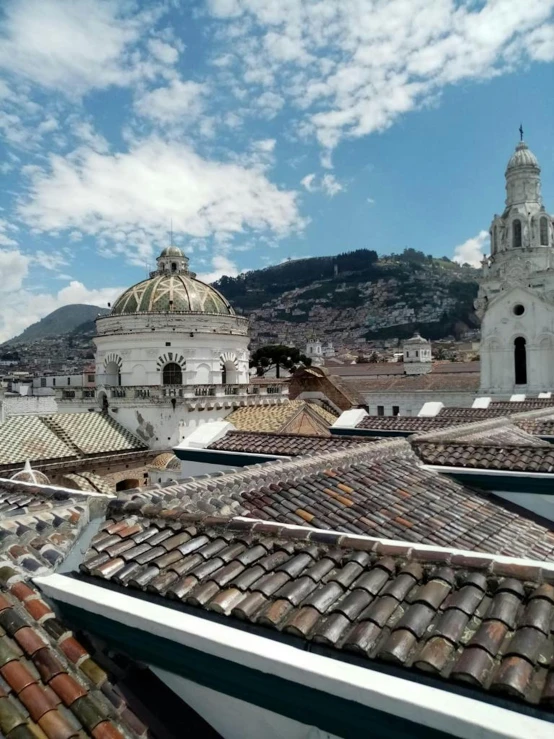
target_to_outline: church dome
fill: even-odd
[[[507,171],[510,171],[516,168],[527,166],[531,166],[539,168],[538,160],[528,147],[524,141],[520,141],[517,145],[514,153],[510,159],[507,166]]]
[[[234,311],[228,302],[216,289],[197,279],[194,273],[189,271],[187,258],[178,247],[172,246],[164,248],[157,260],[158,269],[150,274],[150,277],[127,289],[115,302],[110,315],[150,313],[201,313],[221,315],[234,315]]]
[[[50,482],[47,476],[41,471],[32,469],[29,461],[27,461],[23,469],[18,471],[11,476],[11,481],[16,481],[32,483],[38,485],[50,485]]]
[[[184,255],[180,248],[172,245],[163,249],[159,257],[184,257]]]

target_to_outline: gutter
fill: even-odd
[[[34,578],[35,582],[47,596],[61,603],[116,622],[125,626],[219,658],[296,684],[299,691],[302,686],[381,712],[422,725],[432,730],[467,739],[529,739],[552,739],[552,723],[485,702],[386,674],[303,650],[263,637],[166,607],[65,576],[55,574]]]

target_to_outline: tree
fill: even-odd
[[[297,348],[279,344],[280,345],[267,345],[259,348],[251,355],[250,362],[250,367],[255,367],[258,376],[263,376],[267,372],[275,367],[276,371],[276,377],[280,378],[280,368],[282,367],[292,373],[302,365],[307,367],[312,364],[312,360],[300,352]]]

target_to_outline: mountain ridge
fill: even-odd
[[[44,339],[52,338],[79,331],[79,327],[94,320],[100,314],[107,314],[108,310],[97,306],[86,304],[72,304],[59,308],[28,327],[20,334],[8,340],[0,345],[0,349]]]

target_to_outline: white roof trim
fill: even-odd
[[[48,485],[43,485],[31,482],[17,480],[13,480],[9,478],[0,478],[0,483],[9,483],[16,484],[19,486],[25,486],[48,490],[55,490],[74,495],[80,495],[86,497],[96,497],[104,499],[111,499],[117,497],[115,494],[107,494],[91,491],[86,491],[61,487],[62,486]]]
[[[437,465],[423,465],[424,468],[430,470],[441,473],[448,474],[461,473],[471,475],[484,475],[498,477],[502,478],[507,477],[531,479],[541,479],[554,481],[554,473],[543,473],[522,471],[500,470],[495,470],[483,468],[470,468],[449,466]]]
[[[529,739],[552,739],[552,724],[529,716],[412,681],[373,671],[370,667],[362,667],[301,650],[283,643],[136,598],[64,576],[55,574],[35,578],[35,582],[50,598],[88,611],[229,661],[356,702],[465,739]]]

